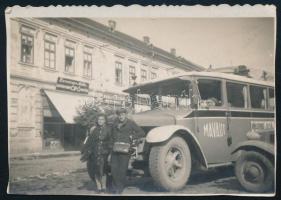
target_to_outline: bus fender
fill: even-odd
[[[196,146],[197,147],[203,162],[204,166],[208,167],[208,164],[202,148],[199,143],[199,142],[193,133],[187,128],[183,126],[179,125],[169,125],[165,126],[162,126],[154,128],[148,132],[148,133],[146,136],[146,142],[151,144],[154,143],[159,143],[164,142],[170,139],[174,134],[178,133],[188,136],[190,136],[194,142]]]
[[[235,146],[233,152],[232,150],[232,154],[234,154],[238,152],[239,150],[243,150],[256,149],[264,151],[272,155],[274,155],[274,146],[272,144],[261,141],[255,140],[249,140],[247,141],[246,141],[239,143]]]

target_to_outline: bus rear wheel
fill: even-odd
[[[171,138],[168,142],[153,146],[151,149],[149,159],[149,170],[152,177],[156,184],[162,188],[168,191],[175,191],[180,189],[184,187],[190,175],[191,167],[191,157],[189,148],[187,144],[182,137],[178,136]]]
[[[251,192],[266,192],[273,188],[274,178],[274,170],[273,163],[266,157],[262,154],[254,151],[245,151],[247,152],[243,152],[236,162],[235,167],[235,173],[238,180],[243,187],[247,190]]]

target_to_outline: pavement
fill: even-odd
[[[86,168],[86,163],[82,163],[80,160],[80,152],[68,152],[65,154],[44,154],[44,156],[35,154],[18,157],[10,160],[9,194],[29,194],[36,195],[40,194],[57,195],[65,194],[72,195],[97,195],[94,182],[89,177]],[[124,191],[123,195],[170,195],[209,194],[247,194],[247,192],[241,187],[233,173],[233,168],[224,168],[226,169],[212,170],[202,174],[192,175],[184,188],[176,193],[162,191],[154,185],[152,178],[148,177],[143,177],[137,176],[129,178],[128,184]]]
[[[47,152],[27,154],[13,155],[10,157],[8,193],[12,194],[49,195],[98,195],[95,190],[95,185],[88,175],[85,162],[80,162],[80,151],[66,151],[64,152]],[[155,185],[151,177],[133,176],[128,176],[128,184],[122,195],[211,195],[217,195],[221,194],[228,195],[245,195],[250,194],[242,188],[234,174],[233,166],[209,170],[208,172],[194,173],[190,176],[189,180],[184,188],[174,193],[161,190]],[[113,194],[107,193],[106,195],[111,195]]]
[[[36,153],[22,154],[11,154],[10,156],[10,160],[23,160],[40,159],[50,158],[63,157],[72,156],[76,156],[81,154],[80,151],[63,151],[61,152],[40,152]]]

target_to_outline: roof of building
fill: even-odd
[[[252,79],[253,78],[249,78],[242,76],[232,74],[228,74],[219,72],[205,72],[207,71],[201,72],[194,71],[190,72],[182,73],[181,75],[177,75],[171,76],[167,78],[161,78],[148,81],[145,82],[129,88],[123,91],[126,92],[133,91],[141,87],[145,87],[150,85],[160,83],[161,85],[161,82],[178,79],[186,80],[184,79],[187,78],[191,76],[210,77],[211,78],[218,78],[235,81],[246,83],[252,83],[250,84],[269,86],[274,87],[274,82],[265,81]]]
[[[240,65],[236,66],[228,66],[216,68],[207,69],[207,71],[220,72],[228,73],[232,73],[236,72],[236,70],[240,71],[241,72],[249,72],[249,68],[247,66],[243,65]]]
[[[201,66],[191,62],[182,57],[177,57],[169,52],[162,49],[151,44],[148,45],[144,42],[131,36],[121,32],[117,30],[113,31],[110,31],[109,27],[88,18],[45,18],[45,20],[51,20],[60,23],[66,24],[70,27],[74,28],[78,28],[79,30],[83,30],[89,34],[91,34],[94,36],[103,40],[114,44],[137,52],[148,57],[167,63],[173,66],[188,70],[201,71],[206,69]]]

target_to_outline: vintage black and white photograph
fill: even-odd
[[[188,195],[244,195],[271,196],[275,194],[276,162],[275,97],[275,59],[276,15],[274,6],[228,6],[214,7],[149,7],[133,6],[129,7],[117,6],[109,8],[91,7],[86,8],[62,7],[35,8],[13,7],[6,9],[7,37],[8,133],[9,143],[9,185],[6,191],[11,194],[44,195]]]

